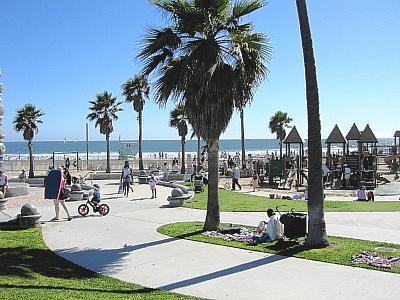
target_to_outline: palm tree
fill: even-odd
[[[41,117],[45,115],[41,110],[36,108],[33,104],[26,104],[25,106],[17,110],[17,114],[13,122],[16,132],[23,132],[23,137],[25,141],[28,141],[29,157],[30,162],[29,173],[30,178],[34,177],[34,169],[32,143],[34,137],[39,131],[38,125],[42,123]]]
[[[285,113],[281,111],[277,111],[271,118],[269,123],[269,127],[272,134],[276,134],[278,141],[279,139],[280,151],[280,158],[282,161],[282,143],[286,136],[286,132],[285,128],[289,128],[291,126],[287,125],[292,121],[292,118],[288,117],[287,113]]]
[[[91,121],[95,121],[95,127],[99,127],[101,134],[105,135],[106,139],[107,153],[107,160],[106,173],[111,173],[110,158],[110,134],[114,131],[113,125],[113,121],[118,119],[117,113],[123,110],[123,109],[119,107],[123,102],[117,102],[117,98],[112,96],[112,94],[105,91],[96,95],[96,99],[93,101],[88,101],[91,105],[88,110],[93,111],[87,115],[87,119]]]
[[[139,127],[138,141],[139,147],[139,169],[142,170],[144,169],[143,165],[142,144],[142,115],[143,109],[145,102],[149,97],[150,90],[148,82],[147,77],[141,74],[134,77],[130,79],[125,83],[122,86],[123,93],[122,93],[125,97],[125,102],[132,103],[134,109],[138,114],[137,121],[138,119]]]
[[[254,32],[252,23],[242,23],[241,19],[264,6],[263,1],[257,0],[239,1],[232,5],[231,1],[211,0],[154,0],[154,4],[167,16],[171,26],[164,28],[152,28],[148,32],[138,57],[145,63],[144,74],[155,73],[157,79],[155,85],[155,99],[161,105],[165,105],[169,100],[173,100],[185,106],[189,122],[198,134],[208,145],[208,167],[209,181],[207,211],[204,230],[216,230],[220,221],[218,197],[218,156],[220,136],[230,122],[235,107],[244,107],[252,98],[255,89],[268,73],[263,61],[270,56],[270,48],[264,35]]]
[[[242,168],[244,169],[246,168],[245,151],[245,141],[244,124],[244,110],[242,109],[239,110],[240,115],[241,129],[241,144],[242,164]]]
[[[178,133],[181,138],[182,159],[181,174],[185,174],[185,150],[186,136],[188,133],[187,121],[186,123],[187,118],[185,114],[185,110],[183,106],[179,105],[172,110],[171,109],[170,115],[169,126],[178,129]]]
[[[322,163],[321,126],[319,108],[319,97],[315,61],[312,42],[310,26],[308,18],[307,9],[305,0],[296,0],[302,43],[305,72],[307,106],[308,128],[308,147],[309,163],[308,186],[308,235],[305,243],[310,247],[324,247],[329,245],[326,232],[326,224],[324,218],[324,205],[323,194],[322,173],[321,169]]]

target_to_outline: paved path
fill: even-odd
[[[266,296],[278,299],[297,299],[301,298],[316,299],[328,298],[333,299],[400,299],[400,275],[273,255],[165,237],[155,231],[160,225],[180,221],[204,221],[205,211],[166,207],[166,198],[171,189],[158,187],[159,199],[147,199],[149,192],[148,186],[135,186],[135,194],[129,198],[122,198],[114,193],[117,186],[103,182],[102,187],[103,195],[110,200],[105,200],[111,208],[110,216],[91,215],[87,217],[77,217],[71,222],[46,223],[43,227],[44,238],[48,247],[63,257],[96,272],[150,287],[207,298],[222,299],[265,299]],[[326,218],[329,234],[360,237],[378,240],[389,240],[400,243],[400,213],[382,213],[372,220],[370,214],[356,213],[329,213]],[[220,221],[253,225],[263,218],[264,213],[222,213]],[[44,206],[40,208],[46,221],[53,216],[52,206]],[[68,203],[72,212],[79,203]],[[372,230],[372,226],[380,228],[378,233]],[[6,212],[12,215],[13,209]]]

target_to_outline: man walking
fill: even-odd
[[[240,191],[241,189],[241,185],[239,184],[240,174],[240,170],[239,168],[235,163],[234,166],[232,170],[232,190],[235,190],[236,184],[239,188]]]

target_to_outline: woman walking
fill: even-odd
[[[123,185],[123,190],[124,196],[128,197],[130,188],[130,184],[132,180],[132,172],[130,167],[129,166],[129,162],[125,160],[125,164],[122,170],[121,175],[121,179],[120,179]]]
[[[65,203],[66,196],[67,194],[65,188],[65,180],[63,175],[63,171],[60,169],[52,169],[48,174],[45,185],[45,199],[53,199],[54,204],[55,208],[55,217],[51,221],[59,221],[59,212],[60,210],[59,205],[61,204],[68,217],[68,221],[73,220],[69,213],[68,209]]]

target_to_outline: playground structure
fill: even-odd
[[[79,153],[78,151],[74,151],[72,152],[53,152],[52,155],[52,164],[53,168],[58,167],[59,167],[62,165],[56,166],[56,161],[60,161],[58,160],[56,160],[56,156],[61,157],[59,156],[64,156],[63,161],[65,161],[65,159],[70,157],[70,155],[75,157],[71,164],[75,168],[79,171],[79,165],[80,161],[79,157]]]
[[[377,169],[378,165],[377,156],[377,145],[378,141],[368,124],[361,133],[354,123],[345,138],[336,124],[326,141],[327,146],[326,165],[329,171],[325,179],[324,186],[334,189],[354,189],[361,185],[368,189],[373,189],[377,187]],[[343,150],[342,153],[332,154],[331,151],[332,144],[340,144]],[[351,140],[357,142],[357,150],[350,151]]]
[[[282,155],[282,160],[277,157],[271,159],[263,165],[264,172],[263,179],[268,177],[269,185],[276,185],[280,189],[290,189],[294,186],[302,185],[307,178],[306,173],[303,168],[304,164],[304,143],[295,126],[294,126],[283,142],[285,145],[285,154]],[[291,149],[298,150],[297,154]],[[297,148],[292,148],[292,145],[296,145]],[[259,170],[260,166],[257,166],[257,170]]]
[[[390,147],[389,151],[389,155],[384,158],[384,163],[389,166],[390,171],[394,173],[398,172],[399,171],[400,161],[400,130],[397,130],[394,134],[394,146]]]

